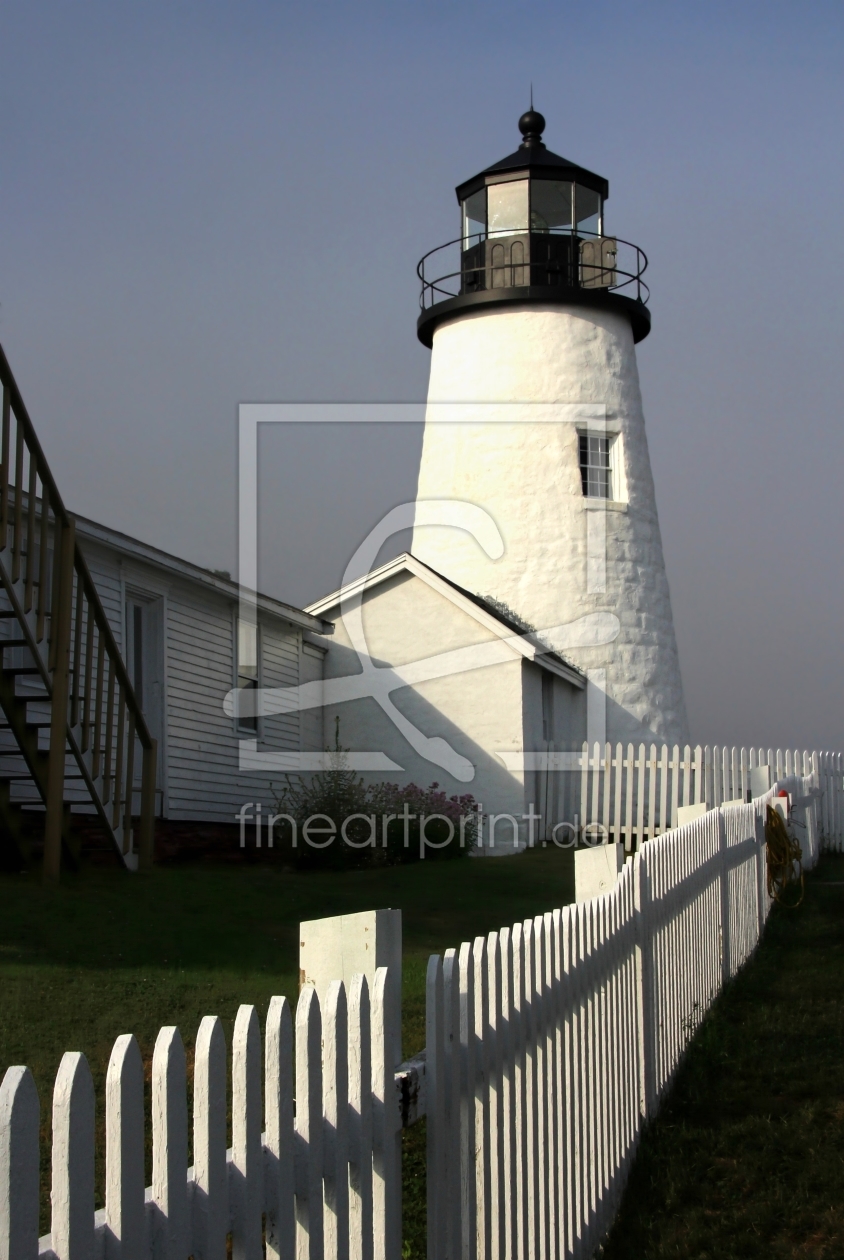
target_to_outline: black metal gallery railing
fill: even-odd
[[[484,233],[455,239],[428,252],[418,263],[417,272],[421,285],[420,306],[424,312],[442,301],[475,293],[524,287],[543,287],[574,290],[598,290],[622,294],[647,305],[651,292],[642,278],[649,262],[643,250],[627,241],[580,230],[576,232],[551,230]]]

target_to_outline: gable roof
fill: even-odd
[[[514,651],[543,668],[582,689],[586,687],[586,678],[582,671],[543,643],[539,635],[500,611],[482,597],[470,593],[409,553],[404,553],[357,580],[309,605],[305,611],[315,616],[321,616],[340,605],[341,601],[353,594],[362,593],[380,585],[402,572],[408,572],[419,579],[500,639],[506,639]]]
[[[88,542],[111,548],[123,555],[148,564],[179,578],[214,591],[236,601],[240,598],[241,588],[237,582],[222,574],[205,569],[189,561],[179,558],[113,529],[74,514],[78,536],[83,545]],[[255,596],[258,609],[307,630],[326,635],[333,632],[331,622],[259,592]]]

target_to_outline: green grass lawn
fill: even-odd
[[[844,858],[829,855],[807,882],[805,903],[798,910],[774,910],[756,958],[719,999],[690,1048],[669,1098],[642,1142],[616,1225],[603,1254],[605,1260],[787,1260],[837,1260],[844,1255],[844,886]]]
[[[222,1018],[229,1042],[238,1005],[253,1003],[263,1018],[271,995],[282,993],[295,1002],[298,989],[298,924],[301,920],[389,906],[403,910],[404,956],[403,1036],[405,1056],[424,1047],[424,987],[427,958],[476,935],[568,902],[573,896],[573,865],[570,853],[539,849],[517,858],[432,862],[377,871],[327,874],[290,872],[271,865],[197,863],[157,868],[149,877],[93,868],[65,878],[57,888],[43,887],[37,874],[0,875],[0,1076],[10,1064],[27,1064],[34,1073],[42,1108],[42,1232],[48,1231],[49,1122],[53,1081],[64,1050],[84,1051],[94,1076],[98,1102],[98,1136],[102,1139],[104,1078],[111,1047],[120,1033],[135,1032],[148,1067],[159,1027],[178,1024],[190,1061],[196,1031],[204,1014]],[[424,1127],[408,1132],[406,1168],[407,1226],[412,1255],[420,1254],[424,1227]],[[101,1148],[98,1152],[98,1185],[103,1173]]]
[[[340,875],[294,874],[266,865],[197,864],[160,868],[147,878],[91,869],[65,879],[59,888],[43,888],[35,875],[0,876],[0,1073],[11,1063],[27,1063],[34,1073],[41,1100],[43,1127],[42,1232],[48,1230],[49,1113],[52,1085],[61,1055],[67,1048],[85,1051],[95,1077],[101,1137],[104,1075],[113,1040],[124,1031],[136,1033],[148,1064],[159,1026],[176,1022],[190,1057],[199,1020],[210,1012],[222,1017],[229,1039],[239,1003],[254,1002],[263,1016],[272,993],[297,997],[297,924],[302,919],[387,905],[404,911],[404,1054],[424,1045],[424,974],[429,954],[572,899],[571,855],[539,850],[517,859],[440,863]],[[618,1222],[604,1252],[605,1260],[801,1257],[824,1260],[844,1255],[844,891],[844,858],[828,857],[807,883],[806,904],[796,912],[775,911],[755,960],[718,1001],[687,1056],[662,1112],[643,1140]],[[424,1121],[405,1134],[405,1254],[413,1260],[424,1257]]]

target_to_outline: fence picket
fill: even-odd
[[[427,1182],[427,1260],[441,1260],[445,1255],[445,1137],[445,1087],[444,1060],[445,1054],[442,961],[438,955],[430,956],[426,977],[426,1102]]]
[[[401,1127],[393,1072],[398,1065],[392,1061],[392,1050],[395,1043],[395,1030],[389,1026],[390,1005],[387,997],[388,969],[380,966],[376,971],[371,1004],[373,1113],[373,1215],[374,1253],[377,1260],[400,1260],[402,1243],[401,1230]]]
[[[193,1134],[194,1180],[192,1195],[192,1218],[193,1252],[196,1260],[226,1260],[226,1238],[229,1228],[228,1189],[226,1156],[227,1096],[227,1054],[222,1024],[216,1016],[205,1016],[200,1024],[195,1045]]]
[[[93,1260],[94,1236],[94,1091],[92,1078],[85,1056],[77,1051],[63,1054],[57,1075],[53,1094],[52,1127],[53,1134],[51,1199],[52,1203],[51,1246],[58,1260]]]
[[[141,1260],[144,1250],[144,1136],[143,1065],[137,1041],[133,1035],[127,1034],[118,1038],[113,1048],[107,1070],[105,1096],[106,1171],[105,1188],[105,1221],[109,1237],[109,1251],[118,1253],[121,1260]]]
[[[528,1186],[526,1138],[526,1117],[527,1099],[525,1061],[524,929],[522,923],[515,923],[510,933],[512,965],[511,980],[511,1038],[513,1070],[512,1081],[513,1098],[512,1163],[512,1179],[514,1202],[512,1232],[514,1257],[528,1255],[528,1208],[527,1204]]]
[[[489,1048],[488,983],[486,949],[486,939],[480,936],[475,938],[472,951],[474,974],[474,1162],[475,1170],[476,1254],[481,1257],[490,1255],[490,1135],[488,1093],[488,1052]]]
[[[443,1034],[445,1087],[443,1118],[445,1129],[445,1140],[442,1144],[444,1164],[444,1207],[446,1214],[444,1245],[448,1260],[455,1260],[460,1254],[461,1237],[460,1102],[460,992],[458,958],[455,949],[446,950],[443,960]]]
[[[652,837],[658,833],[658,823],[656,823],[656,764],[656,744],[651,742],[649,757],[647,757],[647,803],[647,833]]]
[[[188,1253],[187,1176],[187,1135],[186,1068],[183,1044],[177,1028],[169,1025],[161,1029],[155,1043],[152,1066],[152,1126],[153,1148],[152,1183],[154,1253],[157,1260],[181,1260]]]
[[[503,1181],[504,1141],[501,1047],[503,1017],[502,1008],[502,965],[499,932],[490,932],[486,944],[487,1025],[488,1032],[487,1061],[487,1075],[489,1193],[488,1204],[489,1226],[489,1250],[486,1254],[493,1260],[503,1260],[506,1231],[504,1216],[504,1203],[509,1190]]]
[[[616,843],[621,843],[623,839],[628,852],[632,850],[629,836],[623,838],[622,831],[622,809],[623,791],[622,787],[624,766],[623,761],[623,752],[621,743],[616,743],[613,765],[615,772],[614,778],[613,823],[613,838]]]
[[[37,1090],[30,1070],[23,1066],[11,1066],[5,1073],[0,1090],[0,1260],[35,1260],[38,1255],[39,1180],[39,1132],[40,1110]]]
[[[262,1118],[261,1040],[257,1011],[253,1005],[240,1005],[236,1016],[232,1046],[232,1158],[230,1174],[233,1260],[262,1260],[263,1155],[261,1138]]]
[[[645,838],[645,787],[646,757],[645,746],[642,742],[639,746],[635,765],[637,770],[636,789],[636,829],[639,845]]]
[[[373,1260],[373,1164],[371,1047],[371,1026],[368,982],[363,974],[355,974],[350,984],[348,1009],[349,1029],[349,1231],[351,1260]]]
[[[266,1219],[265,1224],[267,1260],[292,1260],[295,1247],[294,1165],[295,1141],[293,1111],[293,1027],[289,1003],[284,996],[275,996],[270,1000],[265,1027],[265,1137],[264,1174]]]
[[[296,1013],[295,1092],[296,1104],[295,1125],[296,1141],[295,1170],[296,1250],[297,1260],[321,1260],[323,1249],[323,1204],[322,1195],[323,1149],[322,1064],[321,1055],[322,1025],[319,1001],[313,984],[305,984],[301,990]]]
[[[472,947],[469,943],[462,943],[459,956],[460,1067],[460,1175],[461,1197],[461,1254],[465,1258],[474,1256],[476,1243],[476,1198],[475,1083],[475,999],[474,986],[475,972]]]
[[[326,995],[323,1033],[324,1115],[323,1149],[324,1153],[323,1220],[325,1260],[349,1260],[348,1127],[348,1032],[346,994],[342,981],[333,981]]]

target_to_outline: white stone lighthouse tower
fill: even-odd
[[[544,117],[531,109],[518,121],[523,140],[517,151],[456,188],[462,219],[461,238],[428,254],[419,266],[424,288],[417,335],[433,351],[417,500],[458,499],[482,506],[493,518],[503,539],[504,555],[492,560],[470,535],[445,526],[415,526],[412,553],[473,595],[492,598],[551,639],[590,679],[590,715],[597,714],[589,738],[686,743],[688,730],[634,348],[651,330],[642,250],[606,234],[604,215],[608,181],[550,152],[543,143]]]

